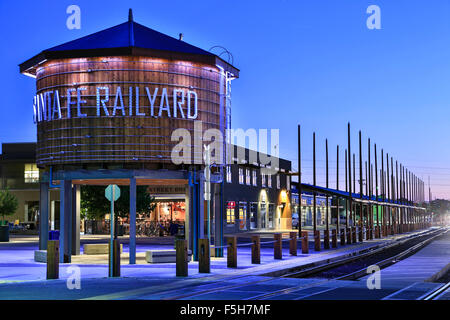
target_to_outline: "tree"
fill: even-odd
[[[110,201],[105,198],[105,186],[94,186],[86,185],[81,187],[81,213],[83,218],[92,219],[101,219],[106,214],[110,212]],[[137,186],[136,193],[136,212],[139,214],[147,214],[154,210],[156,206],[155,199],[147,191],[147,186]],[[120,186],[121,196],[114,204],[114,211],[116,215],[123,218],[128,216],[130,204],[129,186]]]
[[[2,216],[2,220],[5,221],[5,216],[9,216],[14,214],[16,211],[18,207],[18,201],[17,197],[12,194],[7,189],[5,190],[0,190],[0,215]]]

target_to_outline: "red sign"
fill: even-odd
[[[227,203],[227,207],[231,209],[235,208],[235,201],[228,201]]]

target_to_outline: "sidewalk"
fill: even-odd
[[[238,247],[238,269],[227,268],[226,249],[223,258],[211,258],[211,274],[198,274],[198,262],[189,262],[189,278],[210,277],[253,275],[260,275],[302,265],[323,263],[341,258],[371,247],[386,245],[394,241],[411,235],[413,233],[407,233],[401,235],[391,236],[385,239],[376,239],[332,249],[315,252],[311,241],[309,254],[302,254],[299,245],[298,256],[290,256],[288,249],[289,241],[283,241],[283,260],[273,260],[273,245],[269,244],[261,246],[261,265],[251,265],[251,246]],[[0,283],[17,281],[46,280],[46,264],[34,262],[34,252],[37,248],[37,244],[12,243],[8,246],[3,243],[0,247]],[[124,252],[122,256],[121,277],[140,277],[175,278],[175,263],[149,264],[145,262],[145,251],[159,249],[173,249],[173,244],[142,244],[137,246],[137,265],[128,265],[128,245],[124,243]],[[67,279],[70,274],[67,269],[71,266],[76,265],[80,268],[82,278],[104,278],[108,275],[107,255],[99,256],[73,256],[73,264],[60,264],[60,279]]]

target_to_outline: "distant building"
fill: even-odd
[[[21,223],[28,223],[33,229],[38,221],[39,209],[39,197],[40,191],[39,187],[40,177],[40,172],[36,165],[36,143],[2,143],[2,154],[0,154],[0,189],[7,189],[18,198],[19,204],[17,211],[13,216],[8,217],[9,222],[19,221]],[[52,208],[56,208],[55,201],[59,199],[59,192],[51,192]],[[55,218],[55,209],[53,212],[53,221]],[[56,217],[57,221],[60,218]]]

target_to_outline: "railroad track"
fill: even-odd
[[[431,236],[396,255],[383,260],[377,263],[381,268],[392,264],[407,256],[408,256],[419,250],[437,237],[442,235],[448,231],[447,229],[440,229],[422,233],[417,235],[394,243],[390,245],[370,250],[361,254],[349,257],[333,262],[327,264],[309,268],[294,272],[290,272],[280,277],[299,277],[313,274],[345,264],[353,261],[362,259],[383,251],[400,245],[417,238],[431,235]],[[291,287],[252,297],[250,298],[259,300],[264,299],[270,299],[270,297],[316,286],[334,280],[345,280],[356,279],[362,276],[367,275],[366,268],[332,279],[319,279],[310,283],[297,286]],[[178,290],[174,290],[175,295],[165,299],[172,300],[186,298],[199,295],[242,287],[241,283],[210,289],[197,291],[196,292],[177,295]],[[264,279],[246,282],[245,285],[263,284],[274,279],[272,278],[268,279]],[[230,278],[236,280],[241,278],[244,279],[247,275]]]
[[[431,292],[428,293],[418,298],[417,300],[437,300],[446,293],[446,292],[450,287],[450,282],[449,282],[445,284],[444,284]]]

